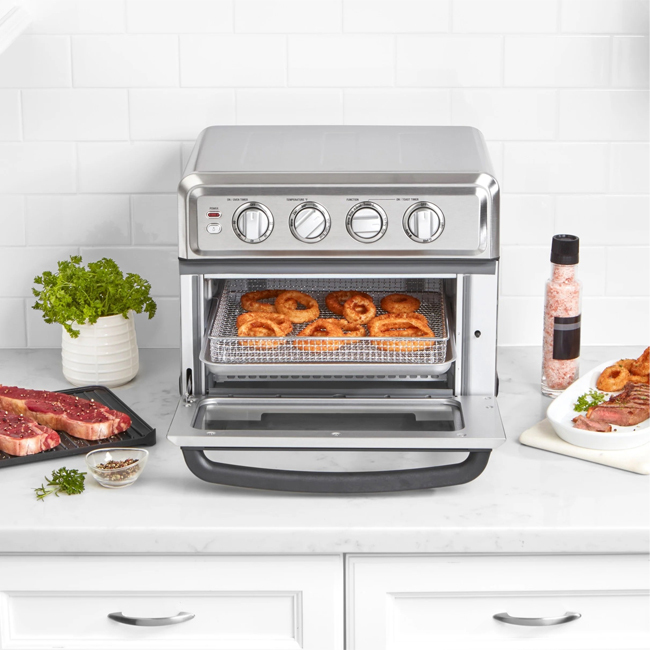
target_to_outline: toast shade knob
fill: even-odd
[[[444,229],[445,221],[442,211],[434,204],[427,202],[418,202],[410,207],[406,212],[403,219],[403,226],[406,233],[413,241],[420,243],[430,243],[439,237]]]

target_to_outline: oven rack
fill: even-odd
[[[346,280],[322,279],[226,281],[220,294],[216,296],[203,348],[202,360],[214,374],[229,377],[240,375],[300,376],[325,375],[349,376],[390,375],[440,375],[447,371],[453,359],[442,287],[440,280],[416,280],[392,278],[386,279]],[[342,339],[310,337],[306,339],[295,336],[308,324],[295,324],[293,333],[283,338],[250,338],[237,336],[236,318],[242,313],[240,299],[245,292],[265,289],[297,290],[309,294],[317,300],[321,312],[319,318],[341,318],[328,310],[324,300],[330,291],[355,289],[370,294],[378,308],[377,315],[384,313],[379,306],[382,297],[391,293],[407,293],[420,299],[421,305],[418,311],[425,316],[435,335],[434,339],[412,338],[346,337]]]

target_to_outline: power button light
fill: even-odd
[[[221,212],[217,211],[208,211],[206,215],[209,218],[219,218],[222,216]]]
[[[222,227],[220,223],[211,223],[207,225],[206,229],[208,233],[213,234],[217,234],[221,233],[222,229]]]

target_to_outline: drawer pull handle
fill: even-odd
[[[146,627],[176,625],[193,619],[196,615],[186,612],[180,612],[174,616],[158,618],[147,618],[126,616],[121,612],[108,613],[108,618],[122,624],[137,626],[148,626]]]
[[[505,612],[494,614],[493,618],[507,624],[525,626],[550,626],[564,624],[581,618],[581,614],[576,612],[566,612],[563,616],[555,617],[544,617],[534,618],[518,617],[512,616]]]

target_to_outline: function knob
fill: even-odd
[[[315,243],[320,241],[326,237],[329,232],[331,223],[330,217],[326,209],[320,204],[313,202],[304,202],[297,206],[291,213],[289,219],[289,224],[292,234],[299,240],[306,243]]]
[[[441,235],[445,225],[445,220],[442,211],[434,204],[427,202],[418,202],[410,207],[406,212],[403,219],[403,226],[406,233],[412,240],[421,243],[428,243],[433,241]]]
[[[354,239],[363,243],[370,243],[378,240],[385,234],[388,224],[386,215],[381,207],[374,203],[369,201],[365,201],[355,205],[348,213],[346,222],[346,226],[349,233]]]
[[[256,202],[250,202],[242,205],[236,210],[233,216],[233,228],[237,236],[243,241],[249,243],[259,243],[267,239],[273,230],[274,221],[271,211],[265,206]]]

